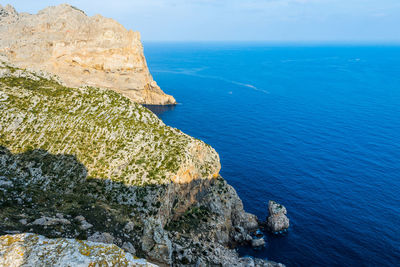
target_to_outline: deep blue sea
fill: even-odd
[[[260,251],[246,250],[242,253],[284,263],[288,266],[400,266],[400,47],[388,46],[308,46],[229,43],[145,43],[145,53],[149,67],[155,79],[164,91],[175,96],[180,105],[159,110],[159,115],[166,124],[177,128],[212,145],[220,155],[222,166],[221,174],[237,191],[244,203],[245,209],[263,219],[268,215],[266,202],[272,198],[287,207],[291,225],[288,235],[281,237],[267,236],[267,247]]]

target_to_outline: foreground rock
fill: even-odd
[[[111,89],[123,94],[137,103],[161,105],[174,104],[176,100],[171,96],[164,93],[150,75],[144,55],[139,33],[127,30],[114,20],[97,15],[92,17],[87,16],[83,11],[69,5],[65,4],[47,8],[34,15],[23,13],[17,13],[14,8],[9,5],[3,8],[0,4],[0,53],[6,55],[10,61],[20,67],[47,71],[60,77],[67,86],[74,87],[85,85]]]
[[[289,220],[286,216],[287,212],[286,208],[282,205],[274,201],[270,200],[268,204],[269,214],[269,216],[267,220],[267,224],[270,230],[275,233],[279,233],[279,232],[287,230],[289,227]]]
[[[201,266],[246,266],[248,259],[242,259],[231,247],[249,240],[249,234],[258,227],[257,218],[243,210],[243,204],[233,188],[219,175],[220,166],[219,157],[212,147],[177,130],[167,126],[147,109],[110,90],[91,88],[66,88],[54,80],[2,63],[0,67],[0,234],[31,232],[51,237],[59,237],[112,243],[138,256],[156,263],[178,266],[196,265]],[[273,263],[254,259],[255,267]]]
[[[8,235],[0,236],[0,265],[5,267],[10,266],[30,266],[34,267],[45,266],[58,266],[63,267],[72,266],[76,267],[97,266],[127,266],[156,267],[157,265],[152,264],[143,259],[136,259],[129,253],[125,252],[117,246],[87,241],[80,241],[72,239],[58,238],[60,239],[51,239],[35,234],[18,234],[14,235]]]

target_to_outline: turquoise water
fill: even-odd
[[[175,96],[180,105],[157,112],[165,123],[203,140],[212,145],[221,156],[222,176],[234,186],[244,203],[246,210],[264,219],[267,215],[266,202],[270,199],[276,200],[287,207],[291,225],[288,235],[283,237],[267,236],[267,246],[260,251],[245,250],[240,253],[282,262],[290,266],[400,266],[400,47],[380,46],[275,46],[259,44],[245,44],[145,43],[145,52],[151,72],[163,90]]]

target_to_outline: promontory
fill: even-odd
[[[0,54],[7,56],[8,60],[19,67],[45,71],[59,76],[68,87],[77,87],[85,85],[102,88],[107,88],[118,92],[138,103],[158,105],[175,104],[175,99],[171,96],[164,93],[153,79],[149,71],[144,54],[139,32],[129,31],[115,20],[98,15],[91,17],[87,16],[83,11],[66,4],[45,8],[36,14],[18,13],[12,6],[0,7]]]

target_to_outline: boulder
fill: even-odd
[[[70,224],[70,221],[66,219],[62,218],[55,218],[45,217],[41,217],[32,222],[31,225],[39,225],[46,226],[60,224]]]
[[[132,244],[133,243],[128,242],[124,242],[121,248],[126,251],[134,255],[135,253],[136,255],[136,250]]]
[[[75,219],[77,221],[81,223],[79,224],[81,224],[79,228],[82,230],[86,230],[93,227],[93,225],[87,222],[84,216],[80,215],[78,216],[76,216]]]
[[[103,233],[95,232],[92,236],[88,237],[88,241],[103,243],[108,244],[112,244],[114,241],[114,237],[110,234],[105,232]]]
[[[258,239],[252,239],[251,243],[252,247],[261,247],[265,245],[265,240],[262,238]]]

